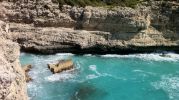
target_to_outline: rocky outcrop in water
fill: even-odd
[[[26,65],[22,67],[24,72],[25,72],[25,76],[26,82],[28,82],[32,81],[32,79],[29,74],[29,72],[32,68],[32,65]]]
[[[70,59],[66,60],[61,60],[57,63],[55,64],[48,64],[48,67],[53,74],[62,72],[63,71],[72,69],[74,65],[72,60]]]

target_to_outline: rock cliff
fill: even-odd
[[[25,80],[24,73],[21,68],[19,62],[19,56],[20,52],[19,51],[20,49],[18,44],[11,41],[12,40],[7,40],[4,38],[5,34],[8,34],[3,30],[7,30],[5,28],[6,24],[4,22],[0,21],[0,56],[0,100],[26,100],[27,98],[26,89],[26,85]]]
[[[86,53],[120,53],[143,52],[151,52],[160,50],[173,51],[178,52],[179,38],[178,21],[179,13],[178,2],[168,2],[154,1],[144,2],[138,6],[134,9],[127,7],[115,7],[111,8],[107,7],[90,7],[88,6],[84,8],[80,7],[74,7],[66,5],[59,7],[58,3],[55,3],[50,0],[33,0],[29,1],[23,0],[4,0],[1,4],[2,9],[0,10],[1,14],[0,19],[4,21],[9,23],[9,34],[7,38],[19,43],[22,49],[23,50],[38,53],[50,53],[63,52]]]

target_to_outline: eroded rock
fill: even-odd
[[[32,69],[32,65],[26,65],[22,67],[25,73],[26,81],[27,82],[33,81],[32,80],[32,79],[29,74],[28,74],[31,69]]]
[[[5,38],[0,37],[0,71],[0,100],[27,100],[27,97],[25,77],[24,73],[20,66],[19,59],[20,50],[19,45],[9,40],[3,39]]]
[[[0,18],[5,20],[5,21],[9,21],[9,34],[7,38],[19,43],[22,49],[22,50],[30,52],[47,54],[61,52],[86,53],[113,53],[136,52],[146,52],[148,51],[153,52],[159,50],[167,50],[178,51],[179,42],[178,19],[178,9],[176,4],[171,4],[171,2],[166,2],[166,6],[161,6],[164,4],[160,1],[145,2],[139,5],[134,9],[127,7],[116,7],[112,8],[98,7],[90,7],[88,6],[84,8],[80,7],[74,7],[67,5],[63,5],[60,10],[58,4],[51,2],[51,0],[46,1],[38,0],[38,2],[32,1],[27,3],[22,0],[14,3],[10,2],[3,2],[0,4],[3,9],[0,9],[0,13],[4,14]],[[2,17],[6,15],[6,19]]]
[[[61,60],[57,63],[55,64],[48,64],[48,67],[53,74],[62,72],[63,71],[72,69],[74,65],[72,60],[70,59],[66,60]]]

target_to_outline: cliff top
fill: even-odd
[[[84,7],[87,6],[108,6],[112,7],[117,6],[130,7],[134,8],[137,4],[139,4],[143,2],[150,1],[161,1],[168,2],[166,1],[173,2],[179,2],[178,0],[51,0],[54,2],[59,3],[59,6],[65,5],[78,6]]]

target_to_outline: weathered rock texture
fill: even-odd
[[[1,14],[0,19],[5,21],[9,23],[9,33],[6,37],[20,44],[22,50],[39,53],[50,53],[63,52],[86,53],[112,53],[145,52],[151,52],[159,50],[164,50],[179,51],[179,29],[178,31],[179,25],[179,10],[177,2],[167,2],[155,1],[145,2],[141,4],[135,9],[124,7],[107,8],[103,7],[87,7],[83,8],[79,7],[73,7],[65,5],[60,8],[57,3],[54,3],[50,0],[14,0],[8,2],[4,0],[0,5],[2,8],[0,11]]]
[[[29,74],[29,72],[32,68],[32,65],[26,65],[22,67],[24,72],[25,72],[25,76],[26,82],[28,82],[32,81],[32,79]]]
[[[13,42],[9,40],[6,40],[4,37],[6,33],[4,30],[6,30],[5,26],[7,25],[4,22],[0,21],[0,100],[26,100],[27,98],[26,89],[26,85],[25,80],[24,73],[21,68],[19,62],[19,56],[20,52],[19,51],[20,49],[18,44]]]
[[[70,59],[66,59],[68,60],[60,60],[58,63],[54,64],[48,64],[48,67],[53,74],[62,72],[63,71],[64,71],[68,70],[73,69],[74,65],[72,60]]]

